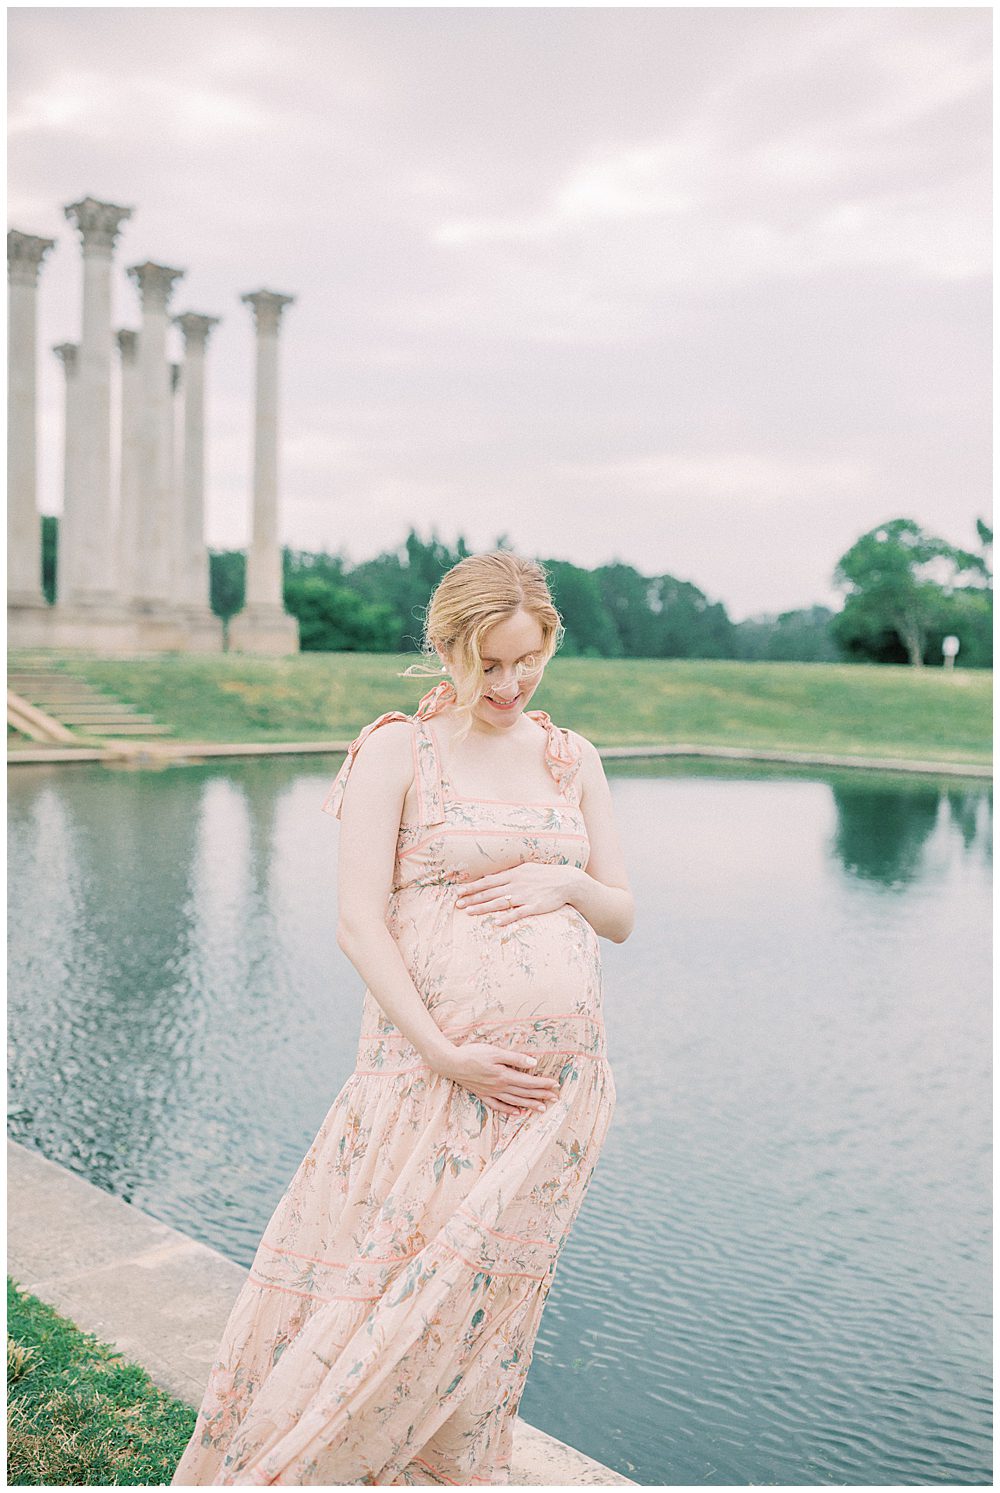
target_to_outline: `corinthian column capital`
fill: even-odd
[[[171,317],[172,322],[181,328],[184,339],[186,352],[204,350],[211,329],[220,322],[221,318],[197,313],[188,312]]]
[[[75,223],[81,235],[84,256],[95,254],[110,256],[122,224],[132,216],[133,208],[99,201],[89,197],[64,207],[64,216]]]
[[[37,284],[38,272],[45,254],[55,244],[55,240],[28,234],[15,230],[10,230],[7,235],[8,275],[10,282],[32,286]]]
[[[149,261],[128,267],[127,273],[138,285],[144,309],[165,311],[176,280],[182,278],[186,272]]]
[[[285,306],[294,303],[295,297],[263,289],[257,292],[244,294],[240,297],[242,303],[250,305],[254,313],[257,333],[277,333],[279,326],[282,312]]]

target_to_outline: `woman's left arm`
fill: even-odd
[[[634,901],[627,875],[625,860],[616,826],[610,789],[599,752],[587,739],[574,732],[574,737],[583,757],[580,771],[582,783],[581,806],[590,843],[590,853],[586,869],[568,868],[571,879],[570,890],[566,900],[584,916],[598,934],[620,944],[628,938],[634,927]]]

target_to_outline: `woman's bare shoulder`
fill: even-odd
[[[411,748],[415,727],[413,720],[407,716],[377,721],[377,728],[369,731],[364,738],[365,755],[370,759],[374,758],[383,763],[398,760],[402,762]]]
[[[585,761],[600,760],[600,753],[590,740],[577,731],[571,728],[564,728],[570,740],[581,754]]]

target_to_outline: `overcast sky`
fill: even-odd
[[[975,544],[974,517],[990,518],[990,13],[989,9],[587,9],[9,9],[10,80],[9,226],[58,239],[40,274],[40,505],[61,509],[62,379],[51,345],[80,336],[80,242],[61,208],[87,194],[135,207],[115,251],[115,326],[138,326],[138,296],[124,269],[148,258],[185,270],[170,307],[223,316],[208,348],[207,532],[212,546],[243,546],[250,516],[253,348],[250,314],[239,294],[265,287],[297,296],[282,321],[282,539],[300,547],[344,549],[353,563],[401,542],[408,526],[485,549],[503,532],[523,552],[590,565],[617,560],[694,582],[734,618],[820,602],[839,607],[830,572],[856,535],[889,518],[909,515],[957,544]]]

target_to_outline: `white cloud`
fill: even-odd
[[[461,246],[483,242],[546,239],[562,233],[585,231],[591,224],[689,213],[696,203],[692,193],[673,189],[670,176],[690,174],[690,162],[680,141],[663,140],[632,145],[622,149],[599,149],[575,166],[564,181],[554,189],[549,207],[537,215],[510,219],[449,220],[436,227],[431,236],[436,244]]]

